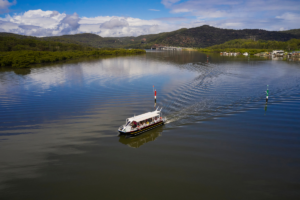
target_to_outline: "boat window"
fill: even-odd
[[[137,126],[137,122],[135,121],[133,121],[131,125],[132,125],[133,128],[136,128]]]
[[[129,120],[125,126],[129,125],[130,121]]]

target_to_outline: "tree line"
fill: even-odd
[[[277,49],[288,51],[292,51],[299,50],[300,48],[300,39],[292,39],[285,42],[283,41],[262,40],[255,41],[248,39],[236,39],[224,43],[219,45],[215,45],[207,48],[208,49],[214,50],[219,49],[228,49],[232,48],[245,49],[263,49],[269,51],[271,51]]]
[[[46,63],[54,62],[59,61],[77,58],[91,56],[114,55],[140,54],[145,53],[145,50],[134,49],[130,50],[120,49],[115,50],[111,50],[99,49],[100,50],[84,51],[60,51],[62,52],[56,51],[55,52],[49,51],[32,51],[32,50],[0,52],[0,66],[3,67],[21,68],[28,67],[33,64]]]
[[[80,51],[90,51],[95,49],[95,48],[87,46],[76,44],[65,43],[53,41],[44,41],[33,38],[19,38],[8,36],[0,36],[0,51],[21,51],[25,50],[36,51],[53,51],[51,52],[60,51],[75,51],[73,50]]]
[[[143,50],[138,50],[134,49],[130,50],[122,49],[111,49],[113,48],[100,49],[83,45],[78,44],[66,43],[54,41],[44,41],[37,38],[30,37],[22,38],[18,38],[10,36],[0,36],[0,66],[3,67],[21,68],[28,67],[33,64],[46,63],[54,62],[82,57],[90,56],[113,55],[140,54],[146,52]]]

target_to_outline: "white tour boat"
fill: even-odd
[[[163,125],[165,120],[163,119],[161,115],[161,110],[163,109],[158,110],[158,107],[155,111],[146,113],[126,119],[126,124],[122,125],[118,130],[120,134],[133,135],[138,135],[147,131]]]

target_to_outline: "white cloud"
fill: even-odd
[[[162,0],[162,4],[167,8],[170,9],[170,13],[178,15],[179,14],[191,17],[189,18],[195,17],[200,22],[223,28],[243,29],[246,28],[255,28],[271,30],[278,30],[281,28],[290,29],[295,28],[299,28],[299,19],[300,7],[299,0],[287,0],[283,2],[279,0],[255,0],[249,1],[227,0],[211,0],[207,1],[199,0],[189,0],[185,1],[171,0]]]
[[[3,10],[1,11],[9,9],[7,8],[9,7],[16,4],[16,0],[12,1],[14,2],[10,2],[7,0],[0,0],[0,10]]]
[[[161,10],[153,9],[148,9],[151,11],[159,11]]]
[[[169,7],[173,5],[173,4],[178,2],[181,0],[162,0],[161,3],[167,7]]]
[[[172,10],[172,13],[181,13],[189,12],[193,11],[187,8],[176,8]]]
[[[104,37],[134,36],[146,34],[152,34],[161,32],[172,31],[184,27],[192,27],[194,23],[187,23],[183,24],[182,20],[178,21],[170,21],[154,19],[152,20],[145,20],[137,18],[113,16],[99,16],[91,18],[85,17],[80,17],[75,13],[71,15],[64,13],[60,13],[56,11],[45,11],[38,9],[40,10],[30,10],[24,13],[12,15],[6,15],[6,17],[0,19],[0,31],[5,32],[10,32],[20,34],[37,36],[41,37],[46,36],[53,36],[66,34],[87,33],[85,32],[97,34]]]
[[[30,35],[37,36],[49,36],[54,35],[69,34],[76,33],[80,25],[78,23],[80,19],[76,13],[69,15],[64,13],[60,13],[56,11],[45,11],[38,9],[40,10],[30,10],[24,13],[16,14],[12,16],[8,15],[4,18],[0,18],[0,25],[1,31],[10,32],[20,34]]]
[[[72,14],[60,13],[56,11],[32,10],[22,13],[11,15],[7,15],[0,19],[0,32],[10,32],[20,34],[37,36],[41,37],[46,36],[54,36],[66,34],[89,33],[97,34],[103,37],[112,37],[135,36],[173,31],[182,28],[188,28],[200,26],[206,24],[217,27],[224,28],[240,29],[249,28],[256,28],[270,30],[276,30],[300,28],[298,20],[299,18],[300,5],[296,1],[290,0],[285,1],[283,6],[279,0],[256,0],[250,1],[218,0],[203,1],[193,0],[183,1],[177,0],[162,0],[161,2],[166,8],[170,9],[171,17],[159,18],[148,20],[130,17],[110,16],[80,17],[77,13]],[[7,5],[5,0],[0,1],[0,5]]]
[[[129,24],[126,19],[120,19],[116,17],[115,17],[111,19],[110,20],[105,22],[100,25],[100,28],[109,29],[117,28],[121,28],[129,26]]]
[[[276,18],[286,20],[293,21],[294,20],[298,20],[299,22],[300,16],[299,14],[289,13],[285,13],[279,16],[276,16]]]

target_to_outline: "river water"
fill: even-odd
[[[208,55],[195,52],[149,51],[144,55],[81,60],[65,63],[59,63],[27,69],[0,71],[0,199],[74,199],[241,199],[300,199],[300,63],[296,62],[252,57],[222,57],[218,55]],[[130,139],[118,135],[117,128],[124,123],[126,118],[154,110],[153,85],[157,91],[157,106],[163,107],[163,116],[167,118],[166,125]],[[265,104],[265,92],[269,84],[269,103]]]

